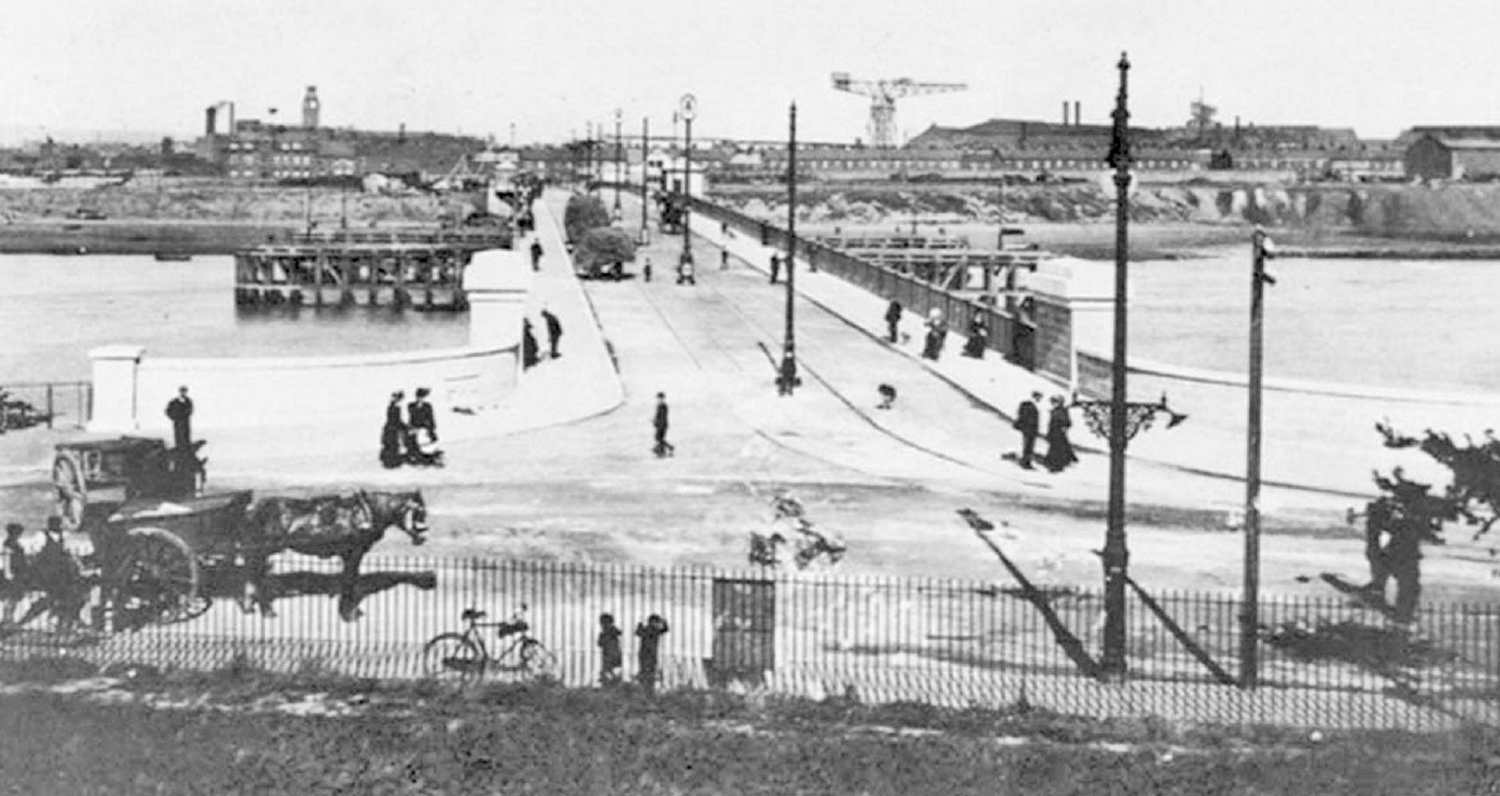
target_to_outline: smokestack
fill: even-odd
[[[205,110],[205,135],[211,136],[215,134],[216,130],[215,126],[217,110],[217,106],[208,106]]]
[[[1065,99],[1062,103],[1062,125],[1065,127],[1069,126],[1069,103]]]
[[[1075,100],[1073,106],[1073,120],[1075,126],[1081,126],[1081,102]]]

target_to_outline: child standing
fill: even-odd
[[[621,681],[622,655],[620,639],[622,633],[611,614],[605,613],[599,617],[600,630],[598,635],[597,644],[601,651],[602,665],[600,684],[606,686],[617,684]]]

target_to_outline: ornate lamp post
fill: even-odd
[[[691,191],[691,137],[692,123],[696,113],[696,99],[692,93],[682,95],[679,105],[679,114],[683,120],[685,133],[684,156],[682,221],[683,235],[681,262],[689,264],[693,262],[690,244],[690,220],[692,215],[690,203]]]
[[[613,211],[613,220],[618,222],[622,217],[620,195],[620,186],[622,179],[621,168],[623,151],[622,147],[621,128],[623,113],[621,109],[617,108],[614,115],[615,121],[615,132],[614,179],[615,185]]]
[[[1102,556],[1105,579],[1105,618],[1101,666],[1106,676],[1119,678],[1125,674],[1126,616],[1125,592],[1128,555],[1124,523],[1125,449],[1129,438],[1126,393],[1128,223],[1131,154],[1128,137],[1127,82],[1129,63],[1124,52],[1118,62],[1119,84],[1116,107],[1113,112],[1113,132],[1108,162],[1115,170],[1113,177],[1117,195],[1116,220],[1115,282],[1113,330],[1112,387],[1109,411],[1109,435],[1110,461],[1106,540]]]
[[[794,330],[794,285],[796,241],[795,224],[796,198],[796,107],[794,102],[790,105],[789,118],[788,162],[787,178],[788,190],[788,225],[786,271],[785,316],[785,330],[783,356],[779,369],[777,383],[779,395],[791,395],[798,382]]]

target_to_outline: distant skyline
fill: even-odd
[[[966,92],[911,98],[898,103],[897,123],[906,138],[934,123],[959,127],[997,116],[1061,120],[1061,102],[1080,100],[1085,123],[1107,123],[1116,88],[1115,64],[1122,49],[1130,52],[1132,124],[1157,127],[1183,125],[1200,90],[1224,122],[1352,127],[1364,138],[1389,138],[1413,124],[1500,123],[1500,111],[1489,92],[1500,72],[1491,54],[1500,8],[1489,1],[1434,4],[1369,0],[1356,5],[1286,0],[1233,3],[1216,0],[1071,0],[826,4],[770,0],[744,4],[682,1],[641,3],[445,0],[417,3],[388,0],[56,0],[8,6],[0,34],[0,141],[7,130],[144,131],[189,138],[202,134],[204,107],[219,100],[235,101],[237,117],[299,122],[304,87],[318,85],[326,126],[459,132],[508,140],[513,123],[519,143],[582,136],[588,122],[614,129],[613,111],[623,109],[625,131],[637,133],[645,114],[655,135],[672,132],[672,112],[684,91],[698,96],[697,135],[784,139],[788,103],[799,103],[799,139],[843,141],[865,138],[869,99],[832,90],[829,73],[847,70],[857,79],[895,78],[969,83]]]

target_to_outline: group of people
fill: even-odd
[[[1040,459],[1043,466],[1050,472],[1060,472],[1079,460],[1067,435],[1071,425],[1068,408],[1062,395],[1055,395],[1051,398],[1045,437],[1048,449]],[[1034,469],[1036,441],[1040,431],[1040,412],[1038,404],[1043,398],[1042,393],[1034,391],[1028,399],[1022,401],[1017,411],[1013,426],[1022,436],[1022,449],[1019,460],[1020,467],[1027,469]]]
[[[548,340],[548,358],[555,359],[560,357],[559,345],[563,330],[560,319],[544,305],[540,313]],[[541,357],[540,351],[531,320],[527,317],[523,320],[522,341],[522,351],[523,369],[528,369],[539,364]]]
[[[441,466],[443,453],[435,447],[438,441],[434,408],[427,398],[431,392],[423,386],[415,390],[415,399],[406,405],[406,419],[402,415],[402,403],[405,393],[399,390],[392,393],[386,412],[381,438],[380,462],[387,468],[395,468],[405,464],[424,466]]]
[[[637,681],[648,690],[653,690],[659,677],[659,646],[661,637],[669,631],[669,626],[662,616],[653,613],[643,622],[637,624],[634,632],[638,639],[637,658]],[[621,645],[622,632],[612,614],[604,613],[599,618],[600,629],[596,643],[601,652],[602,666],[600,677],[601,685],[614,685],[622,682],[623,655]]]

